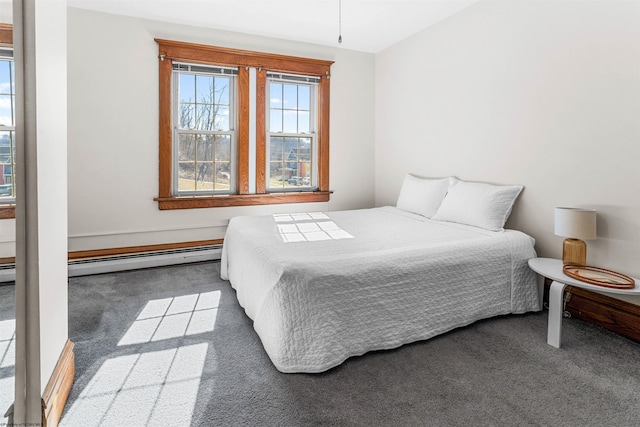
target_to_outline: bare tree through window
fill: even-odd
[[[178,94],[179,107],[178,112],[178,126],[179,130],[178,147],[178,191],[231,191],[231,171],[232,130],[230,113],[232,96],[232,78],[228,76],[186,73],[180,72],[177,80],[179,85]]]

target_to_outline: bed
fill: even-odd
[[[225,237],[221,262],[221,277],[232,284],[240,304],[251,319],[266,351],[276,368],[282,372],[322,372],[340,364],[348,358],[371,351],[395,348],[404,344],[427,339],[487,317],[539,310],[540,304],[535,274],[527,266],[528,259],[536,256],[533,238],[516,230],[492,230],[456,222],[437,220],[396,207],[387,207],[360,210],[231,218]]]

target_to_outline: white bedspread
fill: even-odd
[[[480,319],[508,313],[520,313],[540,309],[535,273],[528,268],[527,260],[536,256],[532,238],[518,231],[492,232],[473,227],[431,220],[390,207],[309,215],[237,217],[230,221],[224,241],[220,277],[229,280],[236,291],[239,302],[251,319],[267,353],[278,370],[285,372],[321,372],[338,365],[351,356],[361,355],[369,351],[394,348],[412,342],[429,338]]]

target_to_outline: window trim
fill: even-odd
[[[0,23],[0,45],[7,47],[13,47],[13,28],[12,24]]]
[[[329,189],[329,122],[330,68],[334,61],[311,59],[158,39],[154,39],[159,47],[159,193],[155,200],[161,210],[278,204],[328,201],[331,193]],[[238,74],[236,78],[237,103],[236,150],[236,195],[183,196],[173,196],[172,191],[173,152],[172,107],[171,103],[172,61],[238,67]],[[267,71],[272,72],[321,76],[317,94],[318,146],[318,187],[316,191],[291,192],[266,192],[266,78]],[[249,194],[249,67],[256,69],[256,194]]]
[[[13,47],[13,26],[9,24],[0,23],[0,46],[7,47]],[[15,200],[10,203],[0,204],[0,219],[11,219],[15,218]]]

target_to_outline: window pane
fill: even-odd
[[[10,131],[0,131],[0,161],[5,163],[10,162],[12,140],[12,136]]]
[[[283,161],[283,138],[277,137],[271,137],[270,140],[270,144],[269,148],[270,154],[270,161]]]
[[[10,60],[0,60],[0,94],[15,94],[15,81],[14,66],[14,62]]]
[[[231,137],[228,135],[216,135],[215,138],[216,143],[215,150],[215,160],[219,162],[231,162]]]
[[[0,198],[14,198],[13,192],[12,179],[12,169],[11,165],[2,164],[2,182],[0,185]]]
[[[270,162],[270,178],[269,187],[272,188],[284,187],[286,179],[287,179],[284,174],[283,167],[283,162]]]
[[[285,133],[297,133],[298,129],[297,124],[297,115],[296,111],[284,110],[284,120],[283,129]]]
[[[298,138],[285,138],[285,166],[284,170],[287,177],[287,184],[297,186],[298,184],[298,161],[299,163],[298,154]]]
[[[285,146],[284,148],[285,152],[285,161],[297,161],[298,153],[298,138],[285,138]]]
[[[215,167],[216,171],[215,184],[215,190],[223,190],[227,191],[231,189],[230,182],[231,173],[230,162],[216,162]]]
[[[15,65],[14,61],[10,61],[10,65],[11,81],[11,93],[15,95]]]
[[[282,108],[289,109],[297,109],[297,85],[283,84],[283,91],[284,107]]]
[[[213,161],[213,146],[214,142],[212,136],[200,136],[197,140],[197,148],[196,159],[198,162],[205,161]]]
[[[289,178],[287,181],[287,184],[295,186],[299,186],[298,166],[298,162],[288,162],[287,167],[286,165],[285,172],[288,174]]]
[[[282,84],[276,83],[270,83],[270,108],[282,108]]]
[[[226,131],[230,130],[229,111],[229,107],[216,105],[215,112],[215,120],[214,125],[216,130]]]
[[[278,110],[272,109],[270,111],[270,131],[273,132],[281,132],[283,131],[282,122],[282,110]]]
[[[311,147],[311,143],[312,139],[308,137],[304,137],[302,138],[298,138],[298,142],[302,150],[303,149],[308,149]]]
[[[299,138],[299,159],[302,161],[310,161],[311,159],[311,139],[309,138]]]
[[[0,94],[7,94],[11,93],[9,88],[10,78],[10,65],[9,61],[4,60],[0,60]]]
[[[187,163],[185,162],[180,162],[178,166],[179,168],[178,174],[179,178],[179,190],[184,191],[193,191],[196,189],[195,172],[195,164],[192,162]]]
[[[196,172],[196,190],[201,191],[213,190],[213,173],[214,169],[213,166],[213,162],[197,162],[195,170]]]
[[[10,198],[14,197],[12,184],[13,180],[13,168],[12,166],[15,160],[15,150],[13,149],[14,133],[13,131],[4,131],[0,133],[0,173],[0,197],[8,197]]]
[[[13,96],[9,95],[0,95],[0,125],[13,126],[13,116],[12,112],[13,100]]]
[[[195,151],[196,147],[195,140],[195,135],[188,135],[180,134],[179,138],[178,157],[179,161],[195,161]]]
[[[179,98],[180,102],[195,102],[195,76],[188,74],[179,74]]]
[[[299,111],[298,114],[298,132],[303,133],[310,133],[309,112],[303,111]]]
[[[311,185],[311,162],[302,162],[300,165],[300,175],[302,178],[302,185],[309,186]]]
[[[208,76],[196,75],[196,92],[197,102],[200,103],[213,104],[215,101],[213,94],[213,76]]]
[[[195,104],[187,103],[181,103],[179,109],[180,107],[179,116],[179,127],[182,129],[191,129],[195,128]]]
[[[209,104],[196,104],[196,129],[201,130],[214,130],[214,126],[213,105]]]
[[[298,88],[298,109],[301,110],[306,110],[306,111],[310,110],[310,90],[311,90],[310,86],[300,85]]]
[[[215,77],[215,97],[216,97],[215,101],[217,104],[228,105],[230,104],[229,100],[230,92],[230,78],[226,77]]]

